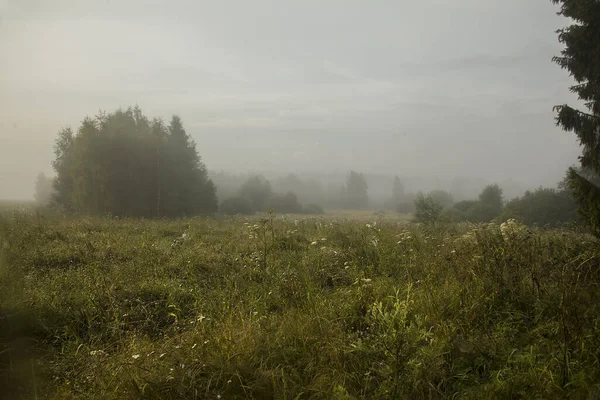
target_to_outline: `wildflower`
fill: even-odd
[[[367,229],[368,228],[371,228],[373,226],[370,224],[366,224]]]
[[[321,241],[325,241],[328,239],[325,238],[321,238]]]
[[[451,254],[455,254],[456,252],[456,250],[452,250],[451,253]]]
[[[167,354],[165,353],[161,353],[159,356],[159,358],[161,358],[165,356]]]
[[[312,243],[311,241],[311,245],[316,245],[317,243],[317,241],[313,241]]]
[[[92,352],[91,350],[89,354],[92,356],[103,356],[108,354],[103,351],[104,350],[93,350]]]
[[[134,354],[136,355],[132,355],[133,360],[134,359],[138,359],[140,356],[140,354]]]
[[[366,284],[370,283],[372,280],[369,278],[362,278],[361,281]]]
[[[192,347],[193,350],[197,345],[197,343],[194,343]]]

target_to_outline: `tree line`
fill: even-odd
[[[195,143],[186,132],[179,117],[173,116],[168,125],[161,119],[148,119],[138,107],[85,118],[76,132],[69,128],[62,129],[58,134],[54,148],[55,159],[52,163],[56,176],[53,181],[53,193],[50,200],[51,205],[66,212],[89,215],[108,215],[134,217],[177,217],[211,213],[217,210],[216,188],[207,175],[207,171],[197,151]],[[38,185],[43,186],[43,179],[42,175],[38,179]]]

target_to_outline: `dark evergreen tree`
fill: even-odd
[[[570,19],[573,23],[567,27],[558,31],[558,40],[566,46],[559,56],[552,59],[564,69],[568,70],[577,83],[570,88],[584,103],[587,111],[578,110],[565,104],[554,108],[558,111],[556,121],[564,130],[575,133],[583,149],[579,160],[584,174],[572,167],[568,174],[568,184],[578,205],[578,210],[584,222],[588,223],[594,232],[600,236],[600,187],[596,182],[600,173],[600,12],[600,2],[596,0],[551,0],[560,6],[560,15]]]

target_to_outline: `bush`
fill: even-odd
[[[293,192],[289,192],[284,195],[278,194],[272,196],[268,203],[267,209],[274,212],[279,213],[302,213],[303,209],[298,200],[297,196]]]
[[[414,216],[416,222],[427,223],[431,223],[436,221],[440,218],[443,208],[443,206],[438,203],[430,196],[426,196],[419,194],[416,199],[414,203],[415,207],[415,211]]]
[[[479,200],[470,200],[458,202],[451,208],[444,212],[443,219],[452,222],[460,222],[464,221],[475,222],[489,222],[500,216],[503,208],[502,197],[502,189],[497,185],[488,185],[479,196]]]
[[[578,221],[577,211],[575,202],[567,191],[558,191],[554,189],[544,188],[540,188],[532,192],[527,191],[523,197],[514,199],[508,202],[502,215],[503,219],[508,219],[512,218],[517,219],[528,225],[554,226]]]
[[[316,204],[309,204],[305,206],[303,212],[306,214],[324,214],[324,209],[320,206]]]
[[[254,211],[264,211],[269,201],[272,196],[272,192],[270,182],[262,177],[256,176],[249,179],[240,187],[238,196],[247,198],[249,200]]]
[[[234,215],[238,214],[243,215],[252,215],[255,211],[252,203],[248,198],[241,196],[237,196],[235,197],[229,198],[223,201],[220,206],[220,211],[228,215]]]

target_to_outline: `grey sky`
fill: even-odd
[[[549,0],[381,0],[365,1],[333,0],[175,1],[135,0],[0,0],[0,198],[29,198],[38,171],[51,172],[52,146],[57,130],[66,125],[76,127],[84,116],[138,103],[148,116],[179,114],[209,168],[231,170],[357,170],[442,177],[479,176],[493,180],[514,179],[530,186],[553,185],[580,153],[574,136],[554,127],[552,105],[574,101],[567,88],[573,81],[549,60],[561,50],[554,31],[566,24]]]

